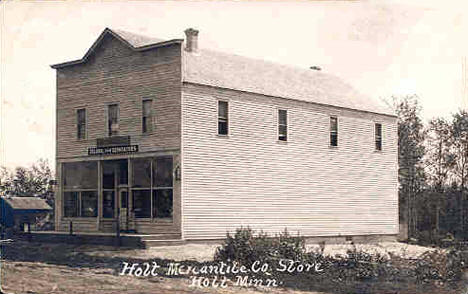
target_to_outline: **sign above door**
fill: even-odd
[[[122,146],[102,147],[92,147],[88,148],[88,155],[107,155],[114,154],[133,153],[138,152],[138,145],[124,145],[126,146]]]

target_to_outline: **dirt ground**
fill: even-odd
[[[6,258],[2,263],[2,286],[5,293],[33,293],[106,294],[120,293],[149,294],[214,293],[231,294],[235,293],[246,294],[272,293],[277,294],[319,294],[323,292],[306,292],[280,288],[272,288],[256,289],[230,286],[226,289],[190,287],[191,281],[185,278],[119,276],[122,261],[135,262],[142,262],[155,260],[159,262],[190,260],[202,261],[211,259],[216,247],[215,245],[195,245],[173,246],[145,249],[129,249],[101,246],[83,246],[59,244],[45,244],[21,242],[16,242],[5,246],[3,252]]]
[[[28,243],[19,241],[5,246],[3,252],[5,259],[3,263],[2,284],[5,293],[54,293],[87,294],[131,293],[146,294],[192,293],[257,294],[264,293],[283,294],[316,294],[324,292],[306,292],[288,288],[275,287],[254,289],[250,288],[229,286],[227,289],[190,287],[190,280],[186,278],[172,277],[146,277],[124,276],[119,275],[123,261],[140,263],[150,261],[156,261],[160,263],[166,263],[174,261],[188,261],[199,262],[212,260],[217,245],[209,245],[193,244],[178,246],[171,246],[146,249],[130,249],[100,246]],[[414,257],[429,249],[423,247],[411,245],[394,243],[382,243],[373,245],[359,245],[362,250],[383,252],[389,251],[406,256]],[[345,253],[350,245],[327,245],[324,252],[331,255]],[[309,250],[317,250],[312,245]]]
[[[215,289],[209,288],[205,289],[189,288],[190,281],[186,279],[162,278],[139,278],[113,275],[112,270],[100,269],[92,269],[84,268],[78,269],[66,266],[49,265],[44,263],[18,262],[7,262],[4,267],[3,289],[5,293],[13,293],[17,294],[24,293],[42,293],[93,294],[115,294],[119,293],[142,294],[167,294],[200,293],[213,293],[230,294],[234,293],[245,294],[262,294],[266,293],[285,294],[300,294],[304,293],[313,294],[319,294],[319,292],[308,292],[279,289],[270,289],[263,291],[233,287],[225,289]]]

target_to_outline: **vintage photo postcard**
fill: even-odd
[[[25,1],[3,0],[0,9],[0,293],[135,294],[221,293],[358,294],[468,294],[468,4],[464,1],[407,0],[317,1]]]

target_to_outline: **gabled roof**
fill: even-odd
[[[183,81],[187,82],[247,92],[314,103],[394,116],[394,111],[380,101],[363,95],[339,78],[333,75],[321,71],[290,66],[267,61],[204,49],[199,49],[196,53],[184,51]],[[52,68],[59,68],[85,62],[106,34],[111,34],[135,51],[142,51],[174,43],[182,43],[184,39],[175,39],[167,41],[118,30],[113,30],[106,28],[82,59],[74,61],[53,65]]]
[[[394,115],[393,111],[387,106],[361,94],[341,79],[333,75],[318,70],[306,69],[242,56],[203,49],[199,49],[197,53],[185,52],[185,63],[183,80],[188,82],[261,94],[269,96],[279,97],[358,110],[390,115]]]
[[[7,198],[3,198],[5,202],[9,204],[13,209],[18,210],[52,210],[52,209],[47,203],[44,199],[36,197],[9,197]]]
[[[163,46],[175,43],[182,43],[184,39],[178,39],[166,40],[144,36],[120,30],[105,28],[98,38],[88,50],[84,56],[81,59],[57,64],[51,65],[51,67],[55,69],[86,62],[88,58],[107,34],[110,34],[119,40],[130,48],[135,51],[140,51],[149,50],[154,48]]]

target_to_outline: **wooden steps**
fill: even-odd
[[[169,246],[180,245],[185,244],[184,240],[181,239],[181,235],[179,234],[154,234],[150,235],[142,236],[141,241],[145,248],[155,247],[162,246]]]

